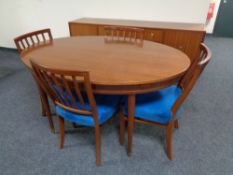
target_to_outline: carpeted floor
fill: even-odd
[[[233,175],[233,95],[232,91],[233,85],[233,39],[223,38],[216,38],[207,36],[206,41],[213,53],[213,58],[207,67],[201,78],[183,106],[183,110],[180,115],[180,128],[174,131],[174,161],[167,160],[164,144],[165,138],[165,133],[163,129],[154,127],[136,125],[134,135],[132,158],[128,158],[126,152],[126,145],[121,147],[118,140],[119,136],[119,120],[117,115],[113,121],[102,130],[102,167],[96,167],[95,162],[95,144],[93,130],[88,128],[74,129],[68,123],[66,127],[65,147],[62,151],[58,147],[58,141],[57,124],[55,134],[51,134],[49,128],[47,118],[41,117],[39,99],[37,90],[30,74],[24,65],[22,64],[16,51],[4,49],[0,49],[0,159],[0,175],[27,175],[42,174],[47,175],[51,174],[62,175],[80,174],[81,175],[88,174],[114,175],[118,174],[169,175]],[[55,125],[57,123],[54,116]]]

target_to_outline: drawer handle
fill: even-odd
[[[152,32],[150,33],[151,37],[154,37],[156,35]]]

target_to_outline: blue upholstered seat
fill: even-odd
[[[160,123],[165,124],[169,122],[172,118],[171,109],[174,103],[181,94],[182,90],[175,85],[174,85],[167,88],[157,91],[151,92],[152,93],[142,94],[136,95],[135,114],[134,113],[135,118],[143,119],[146,120]],[[127,103],[125,103],[124,106],[124,114],[127,115],[128,107]]]
[[[106,121],[111,117],[112,117],[118,108],[120,98],[119,96],[101,95],[96,95],[95,97],[96,103],[96,107],[98,115],[98,119],[99,125],[103,124]],[[94,127],[94,119],[92,115],[90,116],[86,115],[82,115],[68,111],[59,106],[56,106],[56,112],[59,116],[64,118],[69,121],[74,122],[80,125],[82,125]],[[86,96],[84,96],[84,101],[86,105],[85,105],[87,110],[89,110],[91,109]],[[76,100],[77,105],[80,107],[81,107],[80,101]]]

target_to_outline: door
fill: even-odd
[[[229,37],[233,37],[233,0],[222,0],[220,6],[219,10],[218,15],[215,26],[214,33],[215,36]]]

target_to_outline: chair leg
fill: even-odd
[[[166,140],[167,154],[168,158],[171,160],[173,159],[172,142],[172,135],[174,124],[174,122],[169,123],[166,127]]]
[[[61,150],[64,146],[64,119],[62,117],[58,116],[59,131],[59,144]]]
[[[42,98],[43,98],[40,94],[41,107],[41,115],[45,117],[46,116],[46,112],[43,102]]]
[[[179,128],[179,124],[178,120],[175,120],[175,124],[174,124],[176,129],[178,129]]]
[[[95,134],[96,148],[96,165],[99,166],[101,165],[101,144],[100,131],[100,127],[99,126],[95,126]]]
[[[40,86],[39,86],[36,82],[37,86],[39,92],[41,104],[42,116],[46,116],[47,115],[46,110],[46,104],[43,102],[47,99],[48,101],[46,93],[42,90]]]
[[[44,103],[45,99],[43,98],[47,98],[47,95],[46,94],[42,89],[39,84],[35,75],[34,74],[33,72],[32,75],[32,76],[34,79],[39,92],[41,104],[42,116],[46,116],[47,114],[46,107]]]
[[[121,108],[123,108],[121,105],[120,110],[120,144],[123,145],[124,144],[124,140],[125,126],[125,122],[124,118],[123,109]]]
[[[54,133],[54,126],[51,113],[49,106],[49,104],[47,96],[44,92],[42,93],[41,94],[42,106],[44,106],[44,109],[46,112],[50,127],[52,133]]]

